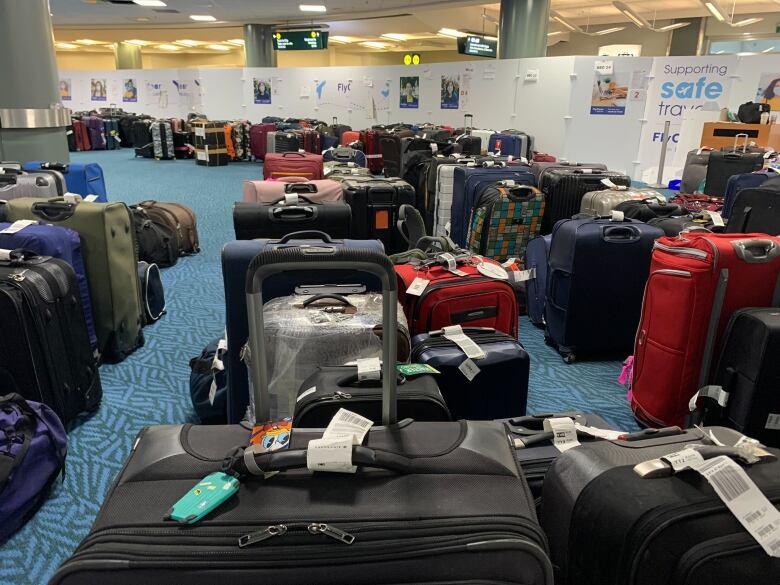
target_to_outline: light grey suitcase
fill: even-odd
[[[276,153],[276,137],[277,131],[270,131],[266,133],[267,147],[266,154],[272,153]]]
[[[64,186],[64,180],[59,172],[59,178],[50,173],[28,173],[8,170],[0,175],[0,200],[9,200],[26,197],[45,198],[54,198],[61,197]]]
[[[594,191],[585,194],[582,200],[580,211],[582,213],[597,216],[608,216],[620,203],[631,200],[642,200],[655,198],[661,203],[667,202],[662,194],[652,189],[635,189],[607,188],[606,190]]]
[[[711,149],[700,149],[702,148],[689,151],[686,158],[686,162],[683,170],[680,188],[680,192],[686,194],[692,194],[699,191],[699,187],[706,178]]]

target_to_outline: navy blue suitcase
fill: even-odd
[[[527,245],[524,265],[524,269],[535,269],[534,276],[526,282],[526,306],[528,317],[532,324],[544,327],[545,319],[544,313],[545,307],[548,258],[552,236],[547,235],[532,239]]]
[[[665,234],[661,229],[636,220],[613,221],[606,218],[585,217],[559,221],[553,229],[548,265],[545,314],[547,327],[545,339],[559,351],[568,364],[575,360],[575,352],[590,353],[622,352],[622,357],[631,352],[640,318],[644,289],[648,277],[651,254],[656,239]]]
[[[503,165],[481,166],[491,164],[492,161],[473,166],[458,166],[454,168],[452,200],[450,226],[450,236],[454,242],[463,247],[467,247],[467,235],[471,214],[483,187],[501,180],[513,180],[518,184],[535,186],[535,180],[528,166],[522,165]]]
[[[490,136],[487,151],[493,153],[497,152],[504,156],[512,156],[516,158],[526,158],[529,162],[533,156],[533,138],[529,135],[519,131],[502,131],[504,132],[495,133]]]
[[[74,270],[80,293],[90,344],[93,351],[97,349],[97,341],[87,278],[81,251],[81,242],[78,233],[66,227],[43,224],[38,225],[30,225],[13,234],[0,233],[0,249],[12,250],[17,249],[24,249],[34,252],[40,256],[50,256],[67,262]],[[0,231],[10,226],[10,223],[0,222]]]
[[[333,240],[323,232],[307,232],[291,233],[279,240],[264,239],[233,241],[227,243],[222,249],[222,265],[226,306],[226,326],[228,349],[224,360],[228,375],[227,398],[227,419],[229,424],[239,423],[244,416],[249,399],[248,372],[240,357],[241,349],[248,339],[248,320],[246,308],[246,272],[250,262],[261,251],[280,247],[303,246],[365,248],[385,252],[382,243],[377,240]],[[263,299],[267,301],[282,296],[294,294],[297,285],[348,284],[374,291],[381,291],[381,284],[377,278],[361,272],[328,270],[322,272],[303,274],[289,272],[273,275],[263,283]]]
[[[323,162],[328,162],[333,161],[343,163],[353,163],[362,167],[367,167],[367,161],[366,156],[362,151],[349,147],[336,147],[332,149],[323,150]]]
[[[39,161],[30,161],[23,165],[24,170],[33,171],[41,169],[58,171],[62,173],[65,179],[68,192],[78,194],[84,197],[91,195],[97,196],[96,202],[108,203],[106,186],[103,171],[98,163],[66,163]]]
[[[458,367],[466,360],[466,355],[455,343],[443,337],[442,330],[415,336],[412,341],[411,362],[429,364],[441,373],[435,377],[453,420],[488,420],[524,416],[526,411],[530,365],[530,357],[519,341],[515,338],[490,328],[464,327],[463,331],[486,353],[486,357],[475,361],[480,371],[470,382]]]
[[[733,175],[728,179],[724,198],[724,206],[721,215],[725,218],[729,218],[738,192],[744,189],[755,188],[760,186],[766,181],[771,178],[780,177],[780,173],[776,171],[768,169],[764,169],[756,172]]]
[[[329,134],[325,132],[320,132],[320,144],[324,151],[331,148],[335,148],[339,147],[339,137]]]
[[[739,190],[731,211],[731,215],[725,229],[725,233],[762,233],[776,236],[780,234],[780,175],[771,178],[758,187]]]

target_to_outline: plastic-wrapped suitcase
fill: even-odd
[[[527,245],[524,264],[525,269],[532,271],[529,279],[526,283],[525,291],[526,309],[530,321],[535,325],[544,327],[545,321],[546,286],[549,252],[552,239],[552,234],[531,239]]]
[[[264,179],[268,179],[272,178],[277,179],[287,177],[302,177],[311,180],[323,179],[323,162],[322,155],[318,154],[297,152],[297,148],[295,152],[278,152],[266,154],[263,166],[263,171]]]
[[[120,149],[121,145],[119,135],[119,120],[115,118],[104,118],[104,129],[106,145],[106,150],[113,150]]]
[[[389,255],[406,250],[406,244],[396,226],[400,206],[404,204],[415,204],[415,193],[413,187],[401,179],[393,178],[353,177],[343,181],[344,198],[352,211],[352,237],[360,239],[380,239]]]
[[[780,239],[762,234],[715,234],[693,230],[676,236],[659,238],[654,247],[641,318],[635,341],[631,406],[637,420],[648,426],[682,425],[689,412],[688,403],[693,395],[710,381],[713,351],[719,347],[726,324],[736,310],[743,308],[771,306],[777,278],[780,273]],[[659,315],[668,315],[672,310],[675,319],[658,318]]]
[[[56,177],[51,175],[21,172],[10,169],[5,169],[5,172],[0,173],[0,200],[9,200],[28,197],[43,198],[55,198],[61,196],[58,186]]]
[[[258,124],[253,124],[250,129],[250,146],[252,155],[259,160],[263,160],[267,151],[268,140],[267,136],[269,132],[274,132],[276,128],[275,124],[267,123],[262,123]]]
[[[630,352],[642,311],[643,294],[655,240],[663,235],[662,230],[635,220],[618,221],[588,217],[559,221],[553,231],[549,257],[546,290],[546,338],[561,354],[567,363],[573,363],[576,354],[619,352]]]
[[[24,164],[24,170],[33,171],[41,169],[46,170],[52,170],[60,172],[64,177],[68,192],[78,194],[84,197],[92,195],[96,196],[95,202],[107,202],[107,191],[103,171],[98,163],[64,163],[40,161],[31,161]]]
[[[776,171],[772,166],[752,173],[739,174],[731,176],[727,182],[724,198],[724,206],[721,215],[725,218],[729,218],[731,213],[731,209],[738,193],[743,189],[759,187],[767,180],[773,178],[780,177],[780,172]]]
[[[367,161],[367,166],[373,174],[378,174],[382,173],[383,167],[383,162],[380,137],[387,132],[381,130],[372,129],[361,132],[360,139],[364,146],[364,151]]]
[[[86,116],[83,119],[89,138],[90,145],[92,150],[106,150],[106,140],[104,123],[102,118],[95,116]]]
[[[293,428],[325,428],[339,409],[344,408],[373,420],[381,419],[382,385],[381,378],[359,380],[357,366],[320,366],[315,373],[305,380],[299,389],[294,410]],[[398,418],[401,420],[409,418],[417,421],[439,422],[453,420],[434,376],[429,374],[417,375],[410,377],[398,374],[397,382]]]
[[[660,203],[666,203],[666,198],[658,192],[652,189],[636,189],[621,187],[609,187],[605,189],[584,194],[580,208],[580,213],[584,213],[596,216],[604,216],[608,215],[620,204],[626,201],[636,200],[655,199]]]
[[[241,240],[263,238],[279,238],[293,232],[304,231],[321,231],[335,238],[349,237],[351,230],[351,217],[350,206],[342,201],[324,202],[313,200],[301,193],[294,192],[285,194],[270,203],[236,202],[233,209],[233,221],[236,239]]]
[[[536,185],[543,191],[547,175],[550,171],[558,169],[565,169],[574,170],[579,169],[583,170],[590,169],[593,171],[600,170],[607,171],[607,166],[601,163],[581,163],[564,161],[544,162],[533,161],[529,166],[536,180]]]
[[[752,152],[747,149],[747,134],[736,136],[734,148],[727,151],[712,151],[710,154],[705,181],[704,193],[710,196],[725,197],[727,181],[732,175],[748,173],[759,170],[764,166],[764,157],[762,152]],[[738,150],[737,143],[740,136],[744,136],[744,146]]]
[[[563,219],[568,219],[579,213],[583,198],[586,193],[600,189],[603,185],[602,180],[609,179],[613,184],[629,187],[632,180],[624,174],[607,171],[593,171],[589,169],[561,169],[545,169],[538,187],[545,193],[545,213],[542,223],[542,234],[551,233],[556,222]]]
[[[102,389],[97,366],[91,346],[75,272],[66,261],[46,256],[37,256],[25,250],[5,250],[0,258],[0,322],[3,333],[0,337],[0,385],[4,392],[17,392],[27,399],[48,404],[65,424],[72,422],[81,412],[93,410],[100,404]]]
[[[341,147],[333,149],[328,149],[322,152],[323,160],[325,162],[353,163],[362,167],[367,167],[367,161],[366,156],[362,151],[347,147]]]
[[[730,233],[766,233],[772,235],[780,235],[780,175],[766,181],[759,187],[741,190],[736,196],[725,232]]]
[[[349,248],[366,248],[383,252],[383,245],[377,240],[335,240],[320,232],[301,232],[276,240],[248,240],[227,242],[223,248],[221,256],[226,305],[226,327],[228,347],[225,362],[228,377],[227,398],[227,419],[229,423],[239,423],[244,415],[249,401],[248,377],[246,367],[240,356],[248,335],[248,320],[244,295],[247,268],[252,258],[263,250],[287,247],[292,245],[334,249]],[[380,283],[374,278],[348,269],[340,272],[318,271],[275,275],[265,283],[263,293],[266,300],[293,294],[299,285],[307,285],[306,290],[321,291],[325,285],[334,285],[327,289],[334,292],[380,291]]]
[[[323,163],[325,177],[332,180],[342,182],[347,178],[356,177],[373,177],[372,173],[368,168],[351,163],[342,163],[333,161]]]
[[[433,331],[413,337],[412,362],[427,364],[441,372],[435,377],[454,420],[486,420],[526,415],[530,357],[516,337],[499,332],[491,328],[463,327],[461,331],[484,352],[485,358],[475,360],[479,371],[471,380],[459,367],[468,358],[458,344],[446,338],[447,329]]]
[[[57,200],[42,201],[38,199],[23,198],[5,202],[3,209],[6,220],[33,219],[73,229],[80,235],[82,253],[87,275],[99,350],[103,361],[119,362],[145,342],[141,326],[141,302],[135,255],[135,236],[132,217],[125,203],[94,203],[84,201],[73,203]]]
[[[0,221],[0,249],[10,250],[17,249],[29,250],[40,256],[48,256],[60,259],[68,263],[74,269],[90,343],[93,350],[97,348],[97,340],[87,277],[81,250],[81,241],[78,233],[68,228],[41,224],[37,225],[29,225],[14,233],[1,233],[12,224]]]
[[[310,181],[301,177],[288,177],[273,181],[244,181],[243,196],[243,202],[256,202],[269,203],[277,201],[287,194],[301,194],[310,200],[323,203],[330,202],[335,202],[343,200],[343,190],[339,182],[328,179]]]
[[[154,158],[158,160],[171,160],[175,159],[175,152],[171,127],[170,122],[157,121],[152,123],[150,127],[152,138],[153,150]]]
[[[518,468],[503,425],[495,422],[397,422],[394,341],[390,334],[384,338],[383,416],[352,451],[349,461],[362,468],[357,475],[306,470],[308,453],[312,453],[323,430],[294,429],[286,450],[260,454],[257,446],[249,446],[250,431],[241,426],[207,426],[175,425],[149,427],[142,432],[105,501],[88,537],[52,578],[49,585],[81,585],[102,580],[109,571],[115,585],[187,583],[202,585],[213,583],[214,573],[236,585],[282,581],[290,585],[376,582],[425,584],[455,581],[534,585],[552,585],[552,570],[527,483]],[[262,324],[262,296],[253,290],[271,270],[299,266],[310,270],[330,266],[320,260],[332,259],[340,268],[352,262],[385,278],[388,321],[396,317],[389,259],[376,270],[373,255],[363,250],[331,257],[304,256],[299,248],[260,254],[253,263],[247,304],[261,317],[250,338],[250,352],[263,364],[266,357],[256,331]],[[198,520],[188,515],[178,523],[160,520],[171,514],[170,506],[208,475],[220,471],[228,451],[234,455],[224,466],[244,484],[229,501]],[[263,405],[268,384],[264,370],[253,367],[257,402]],[[237,487],[235,476],[222,476],[224,485]],[[268,481],[261,470],[282,471]]]
[[[737,453],[732,447],[744,436],[733,430],[720,427],[705,427],[667,436],[631,441],[594,441],[569,450],[557,457],[545,478],[542,496],[541,519],[549,540],[556,585],[632,585],[656,583],[675,583],[725,585],[744,583],[774,585],[780,572],[780,559],[768,556],[718,496],[710,483],[719,486],[728,501],[743,494],[748,486],[733,467],[726,467],[723,473],[711,468],[710,482],[693,469],[674,473],[669,462],[660,458],[694,445],[706,460],[705,464],[724,465],[730,458],[717,455]],[[746,474],[777,508],[780,503],[780,464],[775,460],[765,460],[743,468]],[[651,460],[658,473],[641,477],[632,467]],[[762,528],[760,513],[751,523],[757,529]],[[717,447],[709,437],[710,433],[725,446]]]

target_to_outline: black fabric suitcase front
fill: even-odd
[[[720,151],[711,151],[706,174],[704,193],[707,195],[721,197],[725,196],[728,179],[734,175],[753,172],[762,169],[764,162],[763,154],[759,152],[741,151],[724,152]]]
[[[248,202],[236,202],[233,211],[233,218],[235,233],[238,240],[265,238],[280,238],[290,233],[301,231],[321,231],[334,238],[349,238],[351,229],[351,217],[350,206],[342,202],[321,203],[312,201],[305,197],[298,196],[298,203],[286,203],[284,198],[271,204]]]
[[[700,430],[692,429],[677,435],[634,441],[596,441],[571,449],[557,458],[545,478],[542,494],[541,519],[550,543],[556,585],[777,585],[780,572],[780,558],[771,558],[748,533],[698,472],[688,469],[668,477],[643,478],[634,472],[633,465],[679,451],[692,444],[711,444]],[[750,478],[777,508],[780,503],[780,461],[756,463],[744,468]],[[722,427],[704,427],[726,446],[733,446],[742,437],[741,433]]]
[[[759,187],[744,189],[738,192],[731,210],[730,216],[724,232],[731,233],[765,233],[771,235],[780,235],[780,177],[767,180]]]

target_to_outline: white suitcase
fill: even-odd
[[[437,170],[436,191],[436,201],[435,222],[433,231],[435,236],[446,236],[451,218],[451,211],[453,194],[454,174],[454,169],[458,164],[443,164],[438,166]]]

